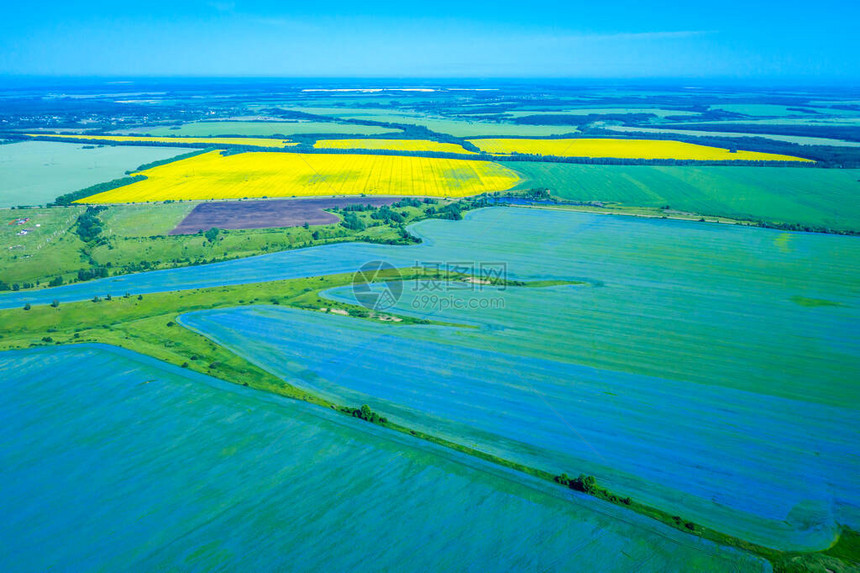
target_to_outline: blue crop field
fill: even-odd
[[[860,435],[852,423],[857,411],[706,385],[675,381],[524,356],[514,352],[515,344],[503,341],[505,352],[469,348],[479,336],[488,348],[505,335],[483,323],[475,334],[437,327],[394,327],[298,310],[245,308],[185,314],[181,321],[296,385],[348,404],[368,403],[396,421],[510,459],[557,473],[567,471],[595,474],[614,491],[680,513],[693,520],[769,546],[794,549],[828,547],[837,532],[837,523],[853,523],[860,503],[852,478],[860,468],[851,452]]]
[[[722,548],[592,498],[561,490],[545,493],[541,485],[498,468],[366,424],[360,425],[327,411],[237,387],[127,352],[101,346],[72,347],[8,352],[0,354],[4,399],[0,405],[0,464],[4,471],[0,528],[0,566],[4,571],[69,570],[343,570],[358,569],[419,571],[467,568],[477,570],[542,570],[661,571],[691,568],[702,571],[763,571],[767,564],[740,551]]]

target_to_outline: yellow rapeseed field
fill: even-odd
[[[267,152],[250,152],[226,156],[214,151],[142,171],[148,179],[82,199],[81,203],[116,203],[266,197],[352,195],[398,195],[460,197],[509,189],[519,182],[518,174],[497,163],[472,160],[351,154],[338,155]]]
[[[516,153],[553,156],[632,159],[666,159],[712,161],[811,161],[806,159],[791,156],[747,151],[738,151],[732,154],[730,150],[676,141],[637,139],[596,139],[477,139],[469,141],[485,152],[495,154],[505,154]]]
[[[25,134],[30,137],[38,138],[42,137],[59,138],[81,141],[91,141],[95,140],[123,142],[146,142],[167,143],[221,145],[243,145],[259,147],[271,147],[280,148],[297,145],[297,143],[286,140],[267,138],[240,138],[218,137],[209,138],[193,137],[166,137],[132,136],[90,135],[66,134]]]
[[[466,150],[462,146],[451,143],[444,143],[428,140],[379,139],[339,139],[337,140],[320,140],[315,143],[315,148],[338,149],[366,149],[370,150],[423,151],[445,153],[474,154],[474,152]]]

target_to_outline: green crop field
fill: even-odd
[[[409,117],[393,117],[388,120],[400,123],[406,123],[425,127],[433,131],[458,137],[499,136],[541,137],[574,133],[578,130],[573,126],[557,126],[521,125],[484,121],[474,121],[416,116]]]
[[[113,146],[99,147],[68,143],[28,141],[0,146],[0,208],[22,205],[41,205],[51,202],[60,195],[91,186],[106,181],[123,177],[126,171],[135,169],[140,165],[177,156],[190,151],[183,148],[159,147]]]
[[[526,162],[511,162],[505,164],[521,174],[525,180],[518,188],[549,188],[556,196],[575,201],[617,202],[626,206],[657,207],[669,206],[674,210],[714,216],[831,228],[837,230],[860,230],[860,203],[856,200],[860,189],[860,170],[798,168],[713,166],[704,167],[682,166],[606,166]]]
[[[513,111],[505,112],[505,115],[511,117],[519,117],[549,115],[603,115],[610,114],[614,115],[621,114],[651,114],[661,118],[668,116],[694,116],[699,115],[695,112],[679,110],[643,107],[629,107],[628,106],[613,108],[563,108],[556,110],[539,110],[535,111],[526,109],[519,111]]]
[[[385,122],[396,122],[405,117],[414,117],[416,112],[405,110],[398,110],[390,108],[334,107],[291,107],[290,110],[316,115],[337,117],[339,118],[362,119]]]
[[[119,237],[144,237],[167,234],[196,206],[197,202],[182,202],[178,203],[132,204],[112,207],[101,213],[100,217],[108,234],[115,235]]]
[[[162,126],[164,127],[145,128],[141,131],[154,136],[181,136],[206,137],[231,135],[269,137],[278,135],[327,134],[372,135],[399,133],[399,130],[395,130],[373,126],[345,124],[333,122],[310,122],[306,121],[296,122],[262,121],[203,121],[184,124],[177,128]]]
[[[686,125],[689,123],[701,125],[761,125],[784,126],[853,126],[860,125],[860,117],[854,116],[819,116],[811,115],[800,117],[791,117],[737,119],[713,121],[686,122],[680,122],[676,125]]]
[[[578,130],[573,126],[518,125],[510,123],[464,119],[456,119],[433,116],[399,110],[351,108],[303,108],[299,111],[338,118],[367,120],[392,123],[408,124],[425,127],[435,132],[460,137],[491,136],[518,136],[541,137],[574,133]],[[282,134],[288,135],[287,131]]]
[[[720,104],[712,107],[712,109],[722,110],[734,113],[752,116],[767,117],[779,117],[804,115],[804,112],[794,111],[783,105],[765,104]]]

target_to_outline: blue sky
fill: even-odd
[[[671,2],[662,0],[493,2],[485,1],[329,1],[325,3],[263,0],[247,1],[108,1],[7,3],[0,26],[0,75],[177,76],[450,77],[680,78],[836,82],[856,85],[860,79],[860,43],[856,38],[860,9],[856,2],[826,0]]]

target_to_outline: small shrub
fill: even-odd
[[[594,477],[581,474],[578,477],[571,481],[571,485],[570,487],[576,490],[593,495],[596,490],[596,481]]]
[[[387,423],[387,419],[372,411],[372,409],[366,404],[359,408],[343,407],[339,410],[354,417],[376,424],[383,424]]]

